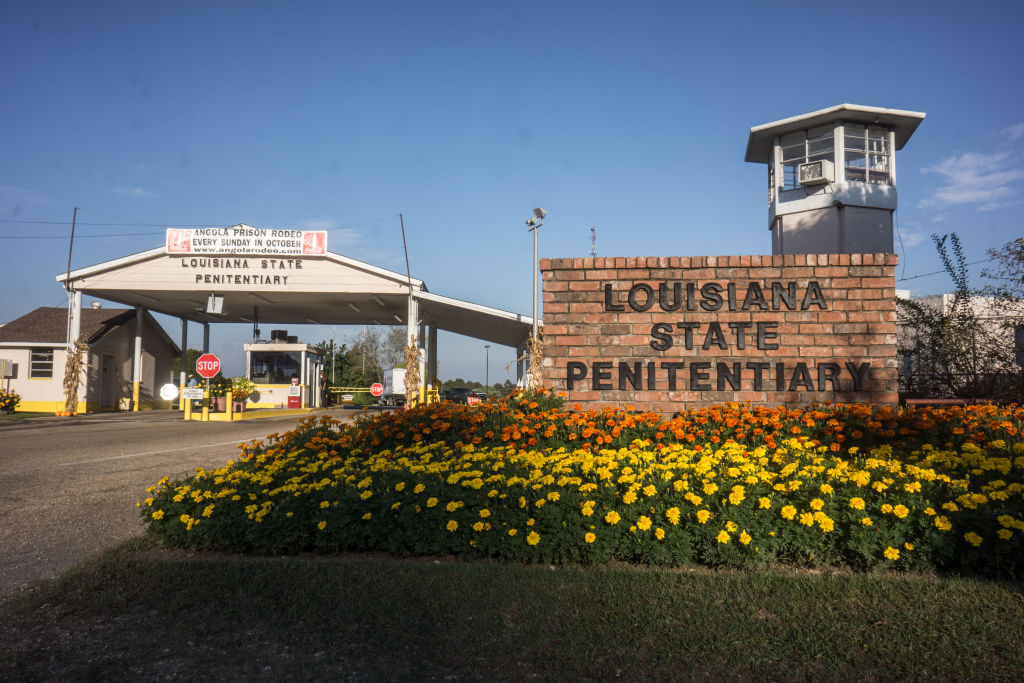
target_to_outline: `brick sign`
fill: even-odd
[[[669,413],[688,407],[735,401],[766,405],[864,401],[895,405],[897,399],[895,281],[895,254],[823,254],[809,255],[542,259],[544,300],[544,386],[568,393],[568,402],[590,407],[630,404],[641,410]]]

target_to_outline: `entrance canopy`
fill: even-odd
[[[168,245],[62,274],[55,278],[75,292],[200,323],[252,323],[257,326],[299,324],[330,325],[423,325],[519,349],[529,340],[532,323],[531,317],[430,293],[423,281],[327,251],[325,233],[302,233],[322,236],[318,244],[304,252],[299,231],[266,231],[240,225],[224,229],[208,229],[219,236],[247,235],[251,238],[222,239],[217,253],[202,253],[201,236],[191,235],[191,242],[179,238],[180,230],[168,230]],[[294,251],[252,245],[251,235],[262,237],[273,232],[297,233]]]

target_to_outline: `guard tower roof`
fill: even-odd
[[[895,145],[897,150],[902,149],[926,115],[926,113],[851,104],[841,104],[835,106],[764,124],[751,128],[746,149],[745,160],[749,162],[768,163],[772,150],[773,137],[796,131],[816,127],[832,121],[842,120],[871,125],[879,125],[891,127],[895,134]]]

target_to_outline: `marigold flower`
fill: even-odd
[[[616,511],[612,510],[606,514],[604,519],[607,523],[612,525],[617,524],[621,519],[621,517]]]
[[[964,539],[968,541],[971,544],[976,547],[980,546],[983,540],[981,536],[976,533],[972,531],[964,534]]]
[[[886,559],[893,561],[899,560],[900,555],[900,551],[888,545],[885,551],[884,550],[884,555]]]
[[[797,512],[796,508],[791,505],[786,505],[781,509],[780,514],[784,519],[791,520],[796,516]]]
[[[752,538],[744,529],[739,536],[739,540],[743,545],[747,545],[751,542]]]
[[[161,509],[156,509],[151,515],[152,519],[159,520],[163,519],[165,512]]]
[[[641,515],[637,521],[637,527],[644,531],[648,530],[652,526],[652,522],[646,515]]]
[[[327,527],[327,522],[325,521],[320,521],[317,526],[319,530],[323,530]]]
[[[585,542],[589,544],[594,542],[596,539],[596,535],[592,532],[587,532],[584,538]]]
[[[702,509],[696,513],[696,517],[699,523],[704,524],[708,522],[713,516],[713,513],[706,509]]]
[[[540,542],[541,536],[535,531],[531,531],[527,536],[526,540],[529,545],[535,546]]]
[[[666,510],[665,517],[674,525],[678,525],[681,517],[681,513],[678,507],[672,507]]]
[[[730,540],[730,536],[728,532],[724,529],[719,532],[716,538],[717,542],[721,544],[728,544]]]
[[[458,528],[458,522],[455,520],[449,520],[446,525],[446,529],[450,532],[455,532]]]
[[[662,541],[665,537],[665,531],[659,527],[655,529],[654,534],[657,540]]]

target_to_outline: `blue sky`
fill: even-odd
[[[1024,234],[1024,111],[1020,84],[1024,4],[1009,1],[933,2],[876,3],[486,2],[189,2],[5,3],[0,12],[0,124],[4,142],[0,162],[0,322],[66,299],[53,277],[65,269],[72,207],[81,207],[71,267],[81,267],[162,245],[163,226],[248,224],[258,227],[328,229],[330,250],[401,272],[405,270],[398,213],[404,214],[412,272],[438,293],[529,315],[533,242],[523,222],[537,205],[550,211],[541,235],[541,257],[586,256],[594,226],[599,256],[770,253],[765,166],[743,162],[749,127],[845,102],[926,112],[926,119],[896,160],[902,286],[922,295],[950,289],[941,269],[928,235],[959,232],[971,262],[985,259],[985,250]],[[440,376],[484,380],[484,342],[442,334],[439,346]],[[241,373],[246,327],[213,328],[213,346],[231,374]],[[490,380],[504,380],[513,350],[491,348]],[[330,327],[294,330],[310,343],[330,337]],[[339,342],[354,331],[338,328]]]

